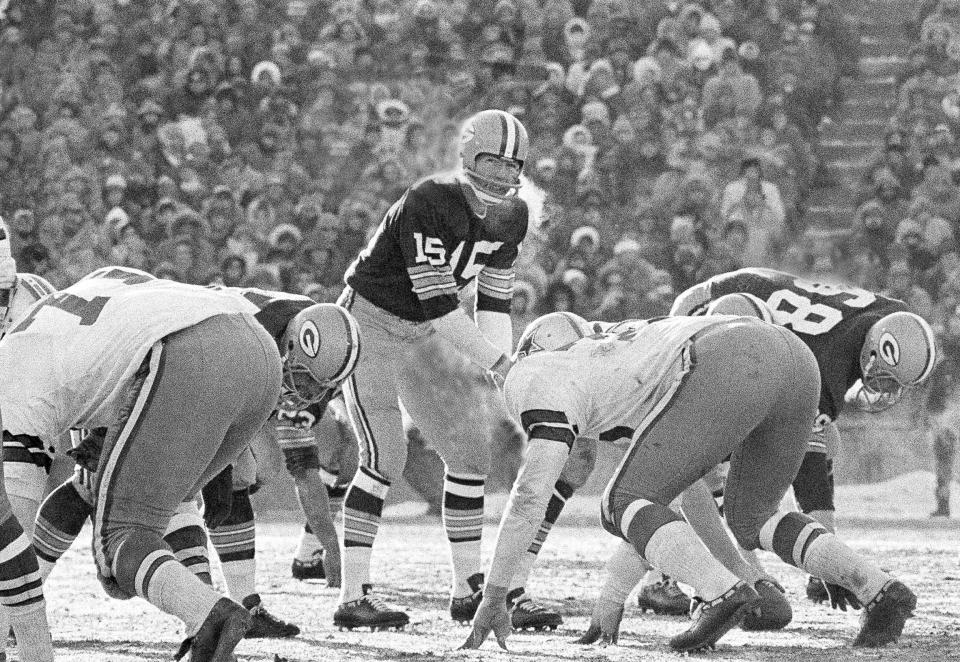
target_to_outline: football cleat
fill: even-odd
[[[340,629],[351,630],[355,628],[368,627],[372,630],[401,629],[409,623],[409,617],[405,612],[390,608],[385,601],[374,594],[371,584],[362,584],[363,598],[340,604],[334,614],[334,625]]]
[[[760,601],[746,615],[742,624],[742,629],[749,631],[766,631],[783,629],[792,621],[792,609],[782,589],[775,584],[767,580],[760,580],[753,586],[760,596]]]
[[[313,553],[310,560],[304,561],[295,558],[292,563],[291,570],[291,574],[293,578],[301,581],[314,579],[318,580],[322,580],[326,578],[325,569],[323,563],[323,550],[318,550]]]
[[[506,597],[507,607],[511,617],[511,624],[514,630],[524,630],[531,629],[535,631],[546,630],[555,630],[563,621],[561,615],[544,607],[525,594],[523,586],[509,592]]]
[[[673,579],[665,577],[662,581],[644,586],[638,595],[637,601],[642,613],[650,610],[659,615],[685,616],[690,613],[690,607],[691,601],[688,595],[682,591]]]
[[[233,651],[250,627],[252,617],[249,611],[239,604],[227,598],[220,598],[215,604],[195,635],[185,640],[174,657],[175,660],[179,660],[189,653],[188,662],[234,662]]]
[[[482,599],[483,595],[484,575],[481,573],[476,573],[467,578],[467,582],[473,591],[470,595],[459,598],[453,597],[450,601],[450,613],[452,620],[461,624],[469,624],[474,617]]]
[[[912,617],[917,601],[915,594],[900,581],[892,580],[885,585],[878,594],[865,608],[861,620],[861,628],[853,643],[853,647],[880,647],[898,640],[903,630],[906,620]]]
[[[251,614],[251,625],[244,638],[287,638],[294,637],[300,634],[300,628],[293,624],[285,622],[273,615],[264,607],[258,594],[253,594],[243,599],[242,604]]]
[[[585,634],[574,642],[584,645],[599,643],[603,645],[613,645],[618,642],[619,630],[625,607],[621,606],[602,614],[597,618],[596,607],[589,627]]]
[[[679,652],[691,652],[715,647],[716,643],[722,636],[741,622],[748,611],[753,608],[760,599],[759,593],[741,580],[720,597],[710,601],[700,601],[692,615],[693,623],[690,628],[670,639],[670,647]]]

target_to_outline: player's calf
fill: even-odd
[[[35,523],[33,542],[40,566],[41,576],[45,580],[56,563],[72,545],[87,519],[93,513],[93,507],[85,500],[76,486],[74,477],[57,487],[42,503]]]
[[[863,625],[856,641],[865,646],[880,646],[898,640],[907,619],[913,615],[916,599],[910,590],[874,564],[851,549],[816,521],[800,513],[777,513],[760,529],[759,542],[762,547],[777,554],[784,562],[804,570],[814,576],[823,578],[827,585],[836,585],[850,592],[859,604],[866,605]]]
[[[21,654],[23,662],[53,662],[52,642],[46,618],[46,609],[39,566],[32,546],[16,518],[10,513],[0,524],[0,583],[5,587],[0,596],[0,603],[8,612]],[[6,631],[1,636],[6,637]]]
[[[212,584],[209,561],[208,546],[208,540],[201,516],[195,502],[191,501],[182,503],[171,519],[164,536],[164,540],[170,547],[176,559],[206,584]]]

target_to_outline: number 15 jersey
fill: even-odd
[[[906,310],[906,303],[856,287],[812,282],[786,273],[768,269],[748,268],[715,276],[702,283],[693,286],[679,295],[673,305],[670,315],[701,315],[711,301],[730,293],[747,293],[758,297],[770,306],[774,323],[790,329],[809,347],[817,360],[821,375],[820,413],[835,420],[844,407],[844,395],[861,376],[860,354],[867,332],[878,319],[893,312]]]
[[[154,344],[164,337],[220,314],[245,313],[255,316],[259,307],[236,294],[135,275],[119,278],[90,276],[65,289],[42,298],[0,343],[0,408],[4,428],[12,434],[28,434],[48,440],[72,427],[108,427],[116,422],[117,411],[134,374]]]
[[[511,199],[499,205],[488,206],[485,218],[480,218],[472,210],[465,184],[453,175],[423,179],[414,185],[391,207],[368,245],[348,269],[345,280],[357,293],[380,308],[411,322],[422,322],[438,318],[455,310],[459,305],[459,293],[472,279],[477,278],[477,309],[509,313],[514,279],[513,265],[527,229],[528,210],[523,200]]]

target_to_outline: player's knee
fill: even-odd
[[[834,483],[832,471],[832,463],[824,453],[807,453],[798,473],[793,482],[794,493],[798,504],[802,512],[806,513],[825,510],[834,511]]]
[[[758,537],[759,546],[764,549],[775,553],[787,564],[802,568],[810,544],[820,536],[828,532],[821,524],[809,517],[800,513],[792,512],[777,512],[761,526]]]
[[[113,539],[106,549],[107,559],[110,564],[113,577],[120,589],[127,595],[138,595],[145,598],[147,594],[146,588],[152,575],[152,565],[169,558],[171,552],[169,547],[157,533],[145,529],[133,528],[122,532]]]
[[[672,522],[682,521],[682,517],[667,506],[640,499],[629,504],[619,513],[619,528],[622,536],[632,543],[641,556],[646,557],[646,547],[649,541],[660,528]]]
[[[46,471],[35,464],[23,462],[4,462],[3,472],[4,478],[4,486],[8,497],[17,497],[37,503],[42,502],[47,478]]]
[[[579,438],[574,445],[570,455],[562,471],[560,479],[575,491],[581,488],[589,478],[594,469],[597,457],[597,448],[595,443],[591,442],[584,443]]]

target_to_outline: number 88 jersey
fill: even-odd
[[[808,281],[787,273],[768,269],[748,268],[715,276],[690,288],[678,296],[671,310],[671,315],[702,315],[711,301],[730,293],[749,293],[765,301],[771,310],[774,323],[790,329],[807,344],[818,361],[821,377],[820,412],[835,420],[843,408],[845,394],[861,376],[860,353],[868,331],[879,318],[894,312],[906,310],[906,303],[856,287]]]

